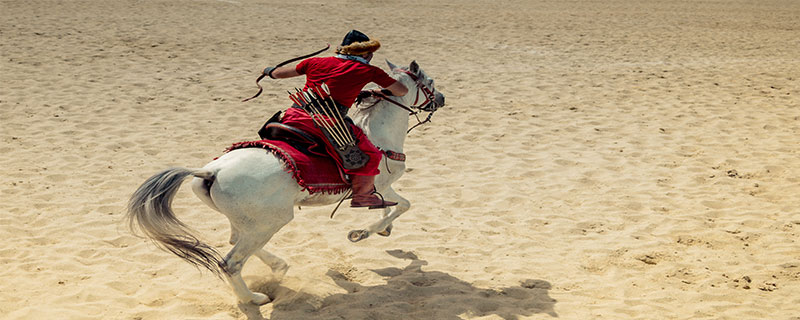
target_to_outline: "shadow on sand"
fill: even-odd
[[[553,308],[556,301],[547,294],[551,286],[547,281],[530,279],[521,282],[520,286],[496,289],[479,288],[445,273],[436,271],[424,271],[420,268],[428,263],[418,258],[414,253],[400,250],[391,250],[386,252],[397,258],[410,260],[409,265],[404,268],[386,268],[372,271],[386,278],[386,283],[382,285],[364,286],[349,280],[347,276],[337,271],[329,270],[327,274],[336,284],[348,292],[320,298],[284,287],[276,282],[264,283],[254,289],[267,293],[275,299],[270,319],[462,319],[462,316],[471,317],[481,317],[495,314],[504,319],[510,320],[539,313],[547,314],[553,317],[558,317]],[[262,319],[258,307],[240,305],[240,309],[251,319]]]

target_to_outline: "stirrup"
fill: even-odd
[[[378,209],[385,208],[397,205],[398,204],[397,202],[387,201],[384,198],[381,193],[377,192],[377,190],[376,189],[373,193],[373,194],[377,194],[382,202],[382,204],[381,205],[373,206],[369,206],[369,209]]]
[[[351,202],[351,207],[357,208],[362,207],[367,207],[370,209],[379,209],[397,205],[397,202],[387,201],[383,198],[382,194],[376,191],[374,191],[368,195],[361,195],[364,197],[374,197],[380,201],[380,203],[367,204],[359,205],[354,205],[352,201],[356,201],[356,195],[353,196]]]
[[[371,206],[367,207],[370,209],[380,209],[387,208],[392,206],[396,206],[398,204],[397,202],[387,201],[383,201],[383,204],[379,205]]]

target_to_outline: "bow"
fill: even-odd
[[[249,98],[243,100],[242,102],[248,101],[257,97],[262,93],[263,89],[259,82],[265,77],[268,76],[272,79],[272,73],[276,69],[287,64],[294,62],[298,60],[305,59],[319,54],[329,49],[330,47],[330,43],[328,43],[326,48],[317,51],[310,54],[305,55],[290,59],[280,63],[273,68],[267,73],[263,73],[256,79],[256,83],[259,89],[257,93],[253,96]]]

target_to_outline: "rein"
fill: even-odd
[[[259,89],[257,93],[253,96],[245,99],[241,102],[246,102],[255,98],[259,96],[263,92],[263,88],[259,83],[264,77],[268,76],[273,79],[272,73],[276,69],[285,65],[293,62],[298,60],[305,59],[310,57],[315,56],[329,49],[331,45],[328,43],[326,48],[317,51],[312,53],[287,60],[278,64],[272,69],[267,73],[262,73],[256,80],[256,84]]]
[[[410,108],[381,93],[376,93],[378,100],[372,105],[366,108],[370,108],[376,105],[380,100],[384,100],[393,104],[409,112],[409,115],[414,115],[419,122],[407,130],[407,134],[411,132],[415,128],[425,123],[428,123],[436,110],[437,109],[432,109],[428,106],[434,101],[435,97],[434,91],[430,90],[419,82],[419,78],[411,72],[406,70],[401,70],[412,78],[411,79],[415,81],[417,89],[415,99]],[[420,120],[419,115],[420,111],[415,111],[411,108],[416,108],[422,111],[428,111],[429,113],[424,121]],[[424,94],[425,101],[419,105],[417,105],[420,99],[420,94],[421,90]]]

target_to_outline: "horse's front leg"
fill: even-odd
[[[384,211],[380,220],[370,225],[364,230],[353,230],[348,235],[348,239],[355,242],[365,239],[374,233],[384,236],[388,236],[391,234],[392,226],[392,222],[403,213],[410,209],[410,201],[402,197],[389,186],[382,194],[385,200],[398,202],[398,205],[384,209]]]
[[[386,237],[390,236],[393,228],[393,226],[391,222],[384,228],[384,230],[376,232],[377,234],[381,236]],[[382,216],[384,219],[389,216],[393,209],[391,208],[384,208],[384,211]]]

